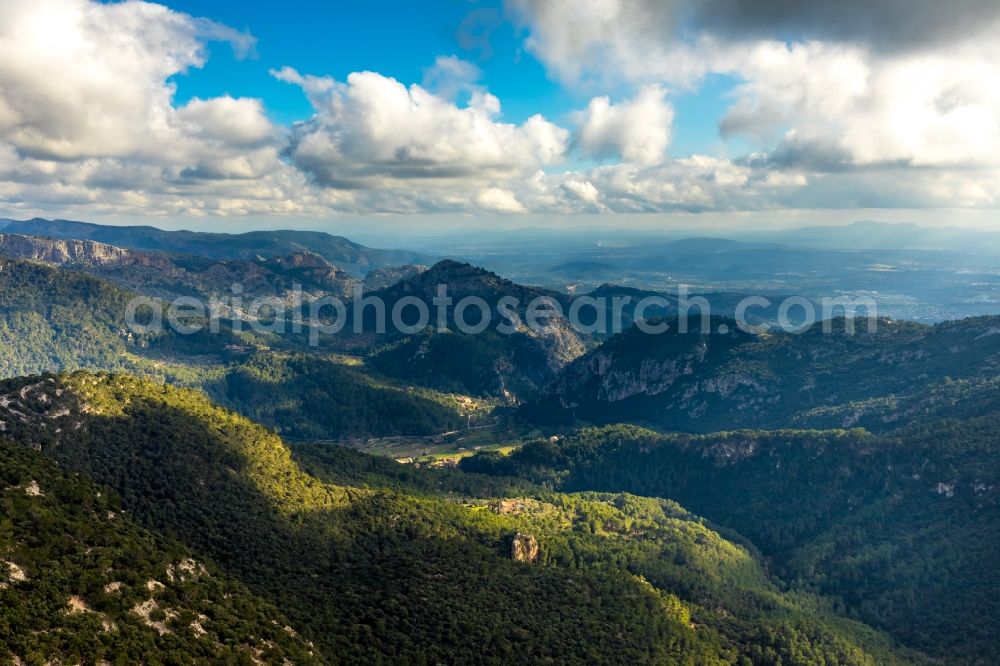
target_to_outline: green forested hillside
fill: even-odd
[[[114,487],[124,507],[140,524],[175,537],[279,607],[322,656],[341,662],[523,662],[598,663],[883,664],[897,661],[883,635],[835,617],[818,597],[780,594],[749,547],[725,539],[673,502],[625,495],[526,493],[511,486],[509,496],[495,497],[496,487],[458,500],[410,494],[391,477],[381,484],[377,468],[368,468],[366,486],[326,482],[302,472],[278,437],[238,416],[213,406],[201,395],[123,376],[80,374],[8,382],[2,387],[4,419],[12,439],[36,446],[61,465]]]
[[[72,270],[26,261],[0,259],[0,378],[77,369],[119,370],[156,375],[160,358],[185,357],[227,359],[232,355],[225,346],[242,342],[224,322],[216,334],[207,329],[196,334],[182,335],[168,329],[139,334],[129,329],[126,320],[129,304],[136,295],[104,279]],[[151,322],[149,307],[147,303],[136,308],[136,324]],[[153,360],[145,363],[138,355],[149,355]]]
[[[119,496],[75,474],[67,475],[40,454],[8,441],[0,441],[0,663],[42,664],[47,663],[247,663],[255,658],[269,662],[322,663],[273,605],[251,594],[244,586],[197,559],[183,545],[137,526],[122,506]]]
[[[379,381],[355,368],[317,356],[260,353],[229,368],[221,379],[207,381],[203,387],[216,401],[293,438],[320,439],[396,435],[428,435],[455,429],[464,423],[456,410],[426,397],[419,390],[411,391]]]
[[[535,396],[550,374],[544,353],[522,336],[506,336],[488,331],[477,335],[471,335],[455,332],[435,333],[429,332],[404,337],[375,349],[368,362],[369,367],[385,376],[431,388],[477,396],[489,396],[511,401]],[[532,368],[539,371],[525,371]]]
[[[219,402],[296,438],[338,438],[395,435],[427,435],[454,429],[464,422],[453,407],[428,397],[425,391],[405,389],[320,356],[263,351],[253,353],[250,346],[264,348],[264,341],[247,332],[238,338],[227,321],[222,323],[219,333],[201,332],[185,336],[169,331],[154,335],[135,335],[124,323],[128,302],[136,296],[105,280],[82,273],[24,261],[0,260],[0,378],[83,368],[124,371],[167,378],[181,384],[204,388]]]
[[[126,306],[131,294],[107,282],[81,273],[58,270],[38,264],[0,259],[0,376],[5,377],[84,367],[123,368],[122,355],[136,341],[125,325]]]
[[[1000,411],[1000,375],[987,375],[983,377],[960,379],[947,376],[942,380],[898,394],[874,397],[826,407],[819,407],[796,414],[792,421],[797,427],[804,424],[810,427],[840,427],[845,424],[859,426],[876,431],[897,428],[904,424],[927,423],[949,418],[973,418]]]
[[[1000,659],[1000,601],[1000,567],[995,552],[1000,536],[1000,418],[994,414],[962,421],[954,420],[913,426],[879,437],[863,431],[741,431],[701,436],[663,435],[631,426],[581,430],[557,444],[546,440],[529,444],[507,457],[487,452],[462,462],[463,470],[521,476],[565,491],[594,490],[672,497],[694,511],[749,538],[772,563],[773,571],[799,588],[817,591],[839,599],[838,608],[853,616],[886,629],[905,642],[954,663],[988,663]]]

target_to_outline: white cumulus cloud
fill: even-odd
[[[193,99],[183,106],[175,106],[173,76],[205,64],[207,40],[228,40],[240,56],[253,50],[254,38],[216,23],[145,2],[101,3],[84,0],[3,1],[0,25],[0,145],[8,158],[0,169],[5,185],[0,198],[9,209],[58,207],[74,202],[101,211],[158,214],[287,210],[306,180],[280,161],[281,130],[269,121],[260,100],[228,97]]]
[[[566,154],[570,133],[537,115],[518,125],[501,121],[499,99],[485,91],[475,91],[466,105],[458,105],[415,84],[409,86],[375,72],[351,73],[343,83],[326,77],[303,76],[287,68],[273,73],[280,79],[302,86],[316,110],[312,119],[292,127],[292,141],[287,153],[296,165],[313,176],[321,187],[357,190],[416,187],[427,188],[464,188],[501,187],[506,180],[528,178],[540,167],[559,163]],[[485,200],[496,203],[500,201],[494,192]],[[505,208],[516,208],[508,202]]]
[[[685,92],[696,91],[706,74],[722,74],[737,81],[719,128],[723,138],[739,137],[752,143],[757,153],[735,161],[762,177],[751,186],[779,182],[797,185],[793,196],[760,197],[758,205],[852,205],[860,201],[880,205],[991,206],[997,201],[990,193],[1000,170],[1000,35],[1000,4],[960,0],[950,7],[930,0],[892,0],[882,3],[848,0],[844,7],[786,0],[597,0],[588,4],[559,0],[507,0],[508,8],[526,29],[525,45],[559,80],[577,87],[643,88],[658,85]],[[638,136],[651,131],[649,124],[631,125],[615,117],[616,106],[598,96],[585,111],[593,121],[582,125],[578,141],[584,151],[599,158],[617,154],[626,162],[653,164],[655,141],[632,141],[631,159],[626,153],[625,126]],[[675,161],[661,189],[646,181],[651,172],[617,169],[615,181],[634,173],[633,193],[647,192],[645,199],[653,206],[684,179],[677,169],[683,162]],[[876,194],[868,184],[878,182],[882,190]]]
[[[653,164],[663,159],[670,140],[671,124],[673,120],[673,109],[666,99],[666,90],[653,84],[643,87],[633,99],[613,105],[607,96],[592,99],[586,109],[576,114],[578,145],[584,154],[596,158],[614,158],[641,164]]]
[[[486,210],[497,212],[510,213],[515,213],[524,212],[525,208],[517,199],[513,192],[493,187],[495,188],[488,188],[478,193],[475,198],[476,204]]]

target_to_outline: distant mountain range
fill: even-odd
[[[574,229],[570,239],[554,230],[485,232],[480,245],[463,235],[453,242],[445,238],[425,246],[437,254],[459,257],[517,281],[575,293],[587,292],[606,282],[639,289],[675,293],[684,284],[690,291],[719,293],[794,294],[816,300],[847,294],[862,294],[877,297],[881,314],[896,318],[933,322],[976,315],[1000,313],[1000,234],[987,231],[863,222],[845,227],[820,227],[777,231],[739,230],[726,237],[684,236],[674,232],[612,231],[596,229]]]
[[[569,235],[565,226],[532,228],[495,226],[488,228],[472,226],[462,228],[433,231],[421,230],[419,234],[393,233],[405,245],[433,253],[471,257],[479,250],[485,255],[512,249],[530,255],[533,249],[550,253],[557,249],[574,252],[590,248],[637,248],[648,245],[662,246],[672,242],[690,240],[727,240],[747,244],[788,246],[851,250],[910,249],[975,251],[1000,249],[1000,231],[954,226],[928,226],[905,222],[884,222],[861,220],[850,224],[775,228],[752,224],[726,229],[694,226],[686,229],[648,225],[623,228],[614,228],[576,224]],[[370,239],[382,239],[376,228],[365,235]]]
[[[349,296],[360,281],[319,255],[308,251],[301,251],[286,256],[220,260],[191,256],[128,249],[91,240],[59,239],[0,232],[0,256],[37,261],[93,273],[140,293],[169,298],[184,295],[198,294],[209,296],[228,293],[234,284],[239,284],[242,294],[250,298],[261,296],[286,297],[297,286],[306,294],[331,294],[341,297]]]
[[[283,257],[318,255],[341,273],[335,277],[313,274],[319,279],[316,288],[336,292],[335,281],[350,289],[354,280],[365,280],[368,290],[386,287],[406,275],[404,266],[430,266],[443,256],[480,266],[517,282],[580,295],[605,284],[675,294],[682,284],[694,292],[782,295],[800,295],[812,299],[861,294],[877,297],[881,315],[930,322],[1000,312],[1000,234],[974,230],[862,221],[845,227],[814,227],[777,231],[738,231],[729,237],[681,236],[632,230],[617,232],[581,229],[570,238],[553,230],[481,230],[472,238],[467,230],[455,230],[453,240],[423,241],[426,251],[372,249],[338,236],[312,231],[262,231],[234,234],[160,230],[152,227],[121,227],[60,220],[35,219],[24,221],[0,220],[0,232],[66,240],[95,241],[138,252],[159,253],[188,272],[205,271],[208,261],[236,262],[203,275],[208,282],[230,280],[245,272],[252,283],[254,271],[267,261]],[[276,288],[262,285],[262,293],[282,290],[280,277]],[[127,286],[142,291],[144,278]],[[212,291],[212,286],[195,285],[194,291]]]
[[[64,220],[49,220],[37,218],[25,221],[0,220],[0,232],[63,239],[90,240],[135,250],[199,256],[220,260],[271,258],[307,252],[316,254],[356,277],[363,277],[371,271],[379,268],[404,264],[428,264],[433,262],[433,258],[421,253],[401,250],[381,250],[366,247],[344,238],[321,232],[288,230],[274,231],[258,231],[234,234],[187,231],[168,231],[149,226],[111,226]]]
[[[746,234],[747,240],[766,241],[828,249],[863,250],[898,249],[950,250],[980,252],[985,251],[1000,251],[1000,232],[948,226],[924,226],[911,223],[889,223],[870,221],[859,221],[845,226],[823,226],[798,228],[772,232],[763,231]]]

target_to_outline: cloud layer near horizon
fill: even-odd
[[[144,2],[105,4],[83,0],[0,0],[0,204],[8,211],[84,208],[105,214],[196,215],[262,215],[453,212],[533,213],[719,211],[781,208],[928,207],[996,207],[1000,185],[1000,51],[997,4],[980,0],[960,0],[943,14],[939,3],[918,1],[878,3],[850,0],[834,13],[828,3],[730,1],[509,0],[506,14],[523,28],[525,46],[556,79],[588,100],[562,120],[533,116],[518,124],[504,121],[501,101],[482,83],[478,67],[453,56],[438,57],[420,83],[405,83],[372,71],[350,73],[343,81],[286,67],[271,74],[303,90],[314,109],[311,119],[288,126],[272,123],[260,99],[222,96],[176,104],[172,77],[205,63],[207,41],[226,41],[240,55],[252,52],[255,38],[219,24]],[[738,157],[670,154],[675,118],[672,96],[696,91],[708,74],[722,74],[737,81],[718,131],[754,147]]]

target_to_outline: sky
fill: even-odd
[[[331,220],[359,226],[509,225],[680,225],[695,227],[844,222],[865,219],[992,225],[1000,203],[1000,3],[991,0],[842,0],[837,3],[795,0],[526,0],[333,3],[281,2],[94,2],[90,0],[0,0],[0,217],[34,216],[218,228],[271,226],[316,228]]]

